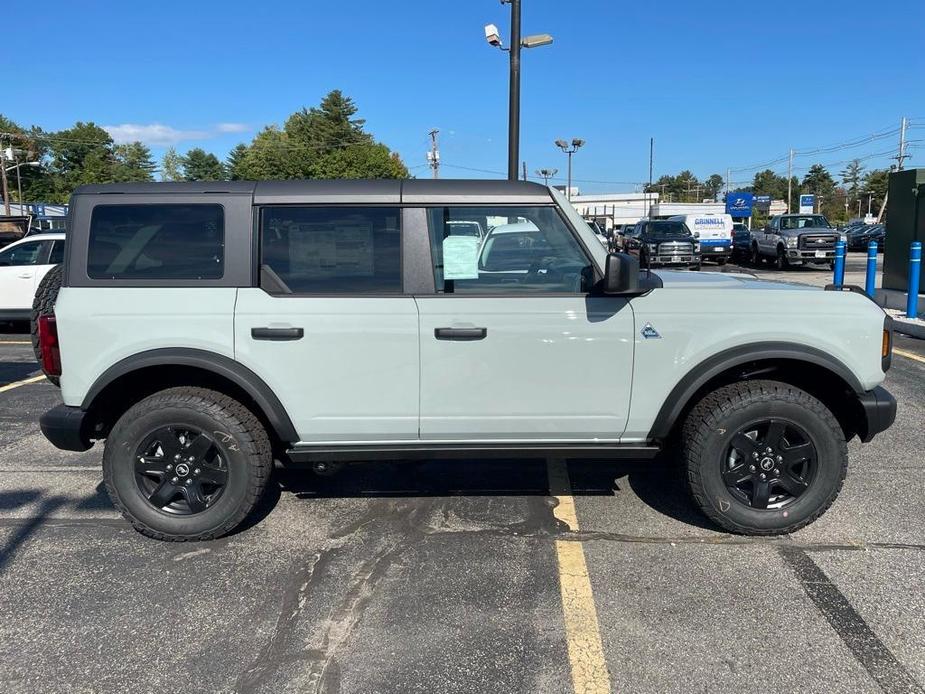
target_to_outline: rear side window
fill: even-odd
[[[54,241],[48,263],[51,264],[59,264],[63,262],[64,256],[64,241]]]
[[[224,273],[224,215],[222,206],[214,204],[142,204],[138,205],[98,205],[93,210],[90,227],[87,274],[92,279],[172,280],[221,279]]]
[[[267,207],[262,210],[261,231],[261,263],[265,269],[271,270],[291,293],[326,294],[361,294],[402,293],[400,209],[368,207]]]

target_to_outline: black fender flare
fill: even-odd
[[[240,363],[226,356],[204,350],[189,348],[161,348],[138,353],[125,358],[106,369],[96,380],[86,394],[80,408],[88,411],[98,396],[111,384],[121,377],[149,367],[176,365],[202,369],[230,381],[247,393],[261,410],[281,441],[288,443],[299,442],[299,437],[283,405],[269,386],[255,373]]]
[[[865,393],[861,383],[848,367],[832,355],[813,347],[788,342],[764,342],[737,346],[711,356],[690,369],[674,387],[662,405],[649,433],[648,440],[662,440],[667,437],[685,409],[699,390],[712,379],[728,370],[754,361],[775,360],[786,360],[802,362],[828,370],[840,378],[858,395]]]

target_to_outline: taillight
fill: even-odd
[[[46,375],[57,376],[61,376],[61,368],[60,353],[55,316],[40,316],[38,320],[38,332],[42,366],[43,370]]]

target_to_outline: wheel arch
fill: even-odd
[[[658,441],[667,439],[683,421],[689,411],[704,395],[726,384],[758,377],[785,382],[805,390],[828,406],[842,425],[848,439],[863,428],[864,414],[857,396],[865,392],[859,380],[847,366],[832,355],[810,346],[781,342],[767,342],[732,348],[711,356],[688,371],[672,390],[662,405],[649,432],[649,440]]]
[[[226,356],[203,350],[188,348],[165,348],[142,352],[128,357],[112,365],[97,378],[84,397],[81,408],[92,415],[95,437],[103,438],[121,414],[133,404],[155,392],[178,385],[188,385],[209,387],[239,399],[257,415],[267,428],[269,434],[282,444],[297,443],[299,437],[284,407],[270,387],[250,369]]]

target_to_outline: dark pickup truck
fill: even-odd
[[[646,220],[638,222],[631,233],[626,235],[624,241],[624,251],[638,257],[642,267],[685,267],[699,270],[701,266],[700,244],[684,223],[677,221]]]

